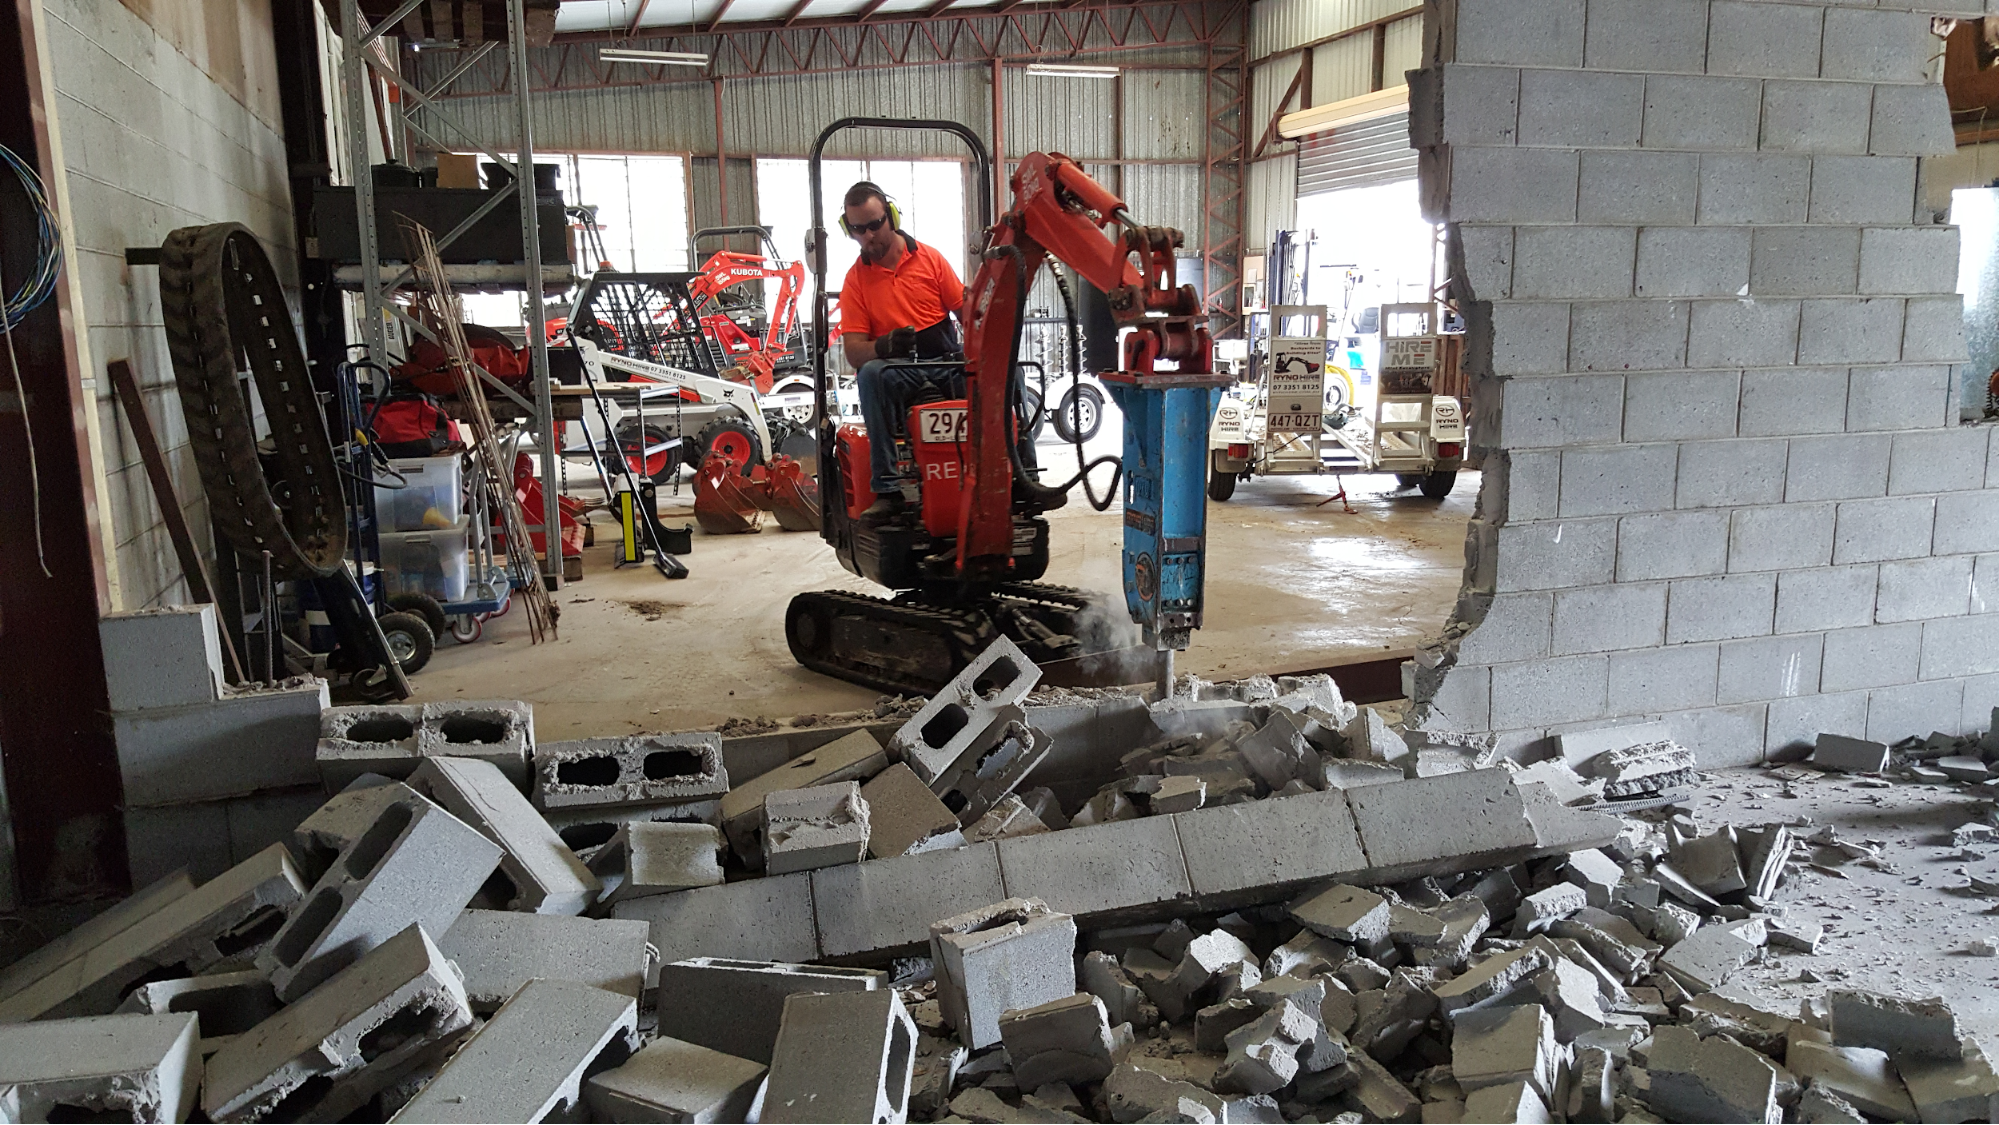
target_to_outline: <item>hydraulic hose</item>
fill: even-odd
[[[1030,475],[1021,458],[1017,440],[1008,440],[1007,447],[1015,478],[1030,496],[1045,503],[1064,496],[1080,482],[1084,485],[1086,497],[1095,511],[1105,511],[1116,496],[1122,470],[1121,458],[1108,454],[1081,466],[1077,474],[1059,486],[1043,485]],[[1026,321],[1019,311],[1025,308],[1028,297],[1028,279],[1024,256],[1018,246],[1006,245],[994,249],[1011,257],[1015,268],[1016,288],[1016,314],[1010,341],[1007,369],[1009,399],[1017,401],[1020,388],[1017,361]],[[1115,466],[1108,494],[1100,503],[1088,483],[1088,474],[1098,465],[1107,462]]]

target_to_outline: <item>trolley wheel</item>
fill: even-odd
[[[1231,498],[1235,490],[1239,474],[1221,468],[1219,464],[1220,457],[1213,457],[1211,461],[1208,477],[1207,494],[1210,499],[1216,502],[1225,502]]]
[[[1091,440],[1099,431],[1102,421],[1103,396],[1092,386],[1080,385],[1069,389],[1053,413],[1052,423],[1059,438],[1069,442]]]
[[[450,634],[455,641],[461,644],[470,644],[480,639],[483,633],[483,615],[464,614],[456,617],[450,627]]]
[[[1457,470],[1439,470],[1429,473],[1424,477],[1420,486],[1422,495],[1432,500],[1442,500],[1450,494],[1454,486],[1457,475]]]
[[[419,592],[406,592],[389,596],[387,603],[391,610],[418,615],[430,628],[433,638],[444,636],[447,626],[447,615],[439,601],[430,595]]]
[[[406,675],[413,675],[422,669],[433,655],[436,638],[423,618],[415,613],[395,612],[381,616],[378,620],[391,652]]]

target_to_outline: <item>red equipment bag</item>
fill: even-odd
[[[474,362],[501,381],[517,387],[525,384],[531,372],[531,361],[527,349],[515,347],[509,338],[492,328],[469,323],[462,326]],[[409,361],[395,368],[392,374],[399,383],[432,395],[446,396],[459,394],[459,381],[443,348],[429,340],[420,338],[411,348]]]
[[[375,442],[384,454],[391,457],[431,457],[463,445],[462,433],[457,423],[444,414],[434,399],[427,395],[403,395],[385,401],[373,417],[371,426]]]

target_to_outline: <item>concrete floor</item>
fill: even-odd
[[[815,589],[880,590],[843,570],[816,534],[783,532],[768,522],[755,536],[696,536],[688,580],[667,581],[649,566],[615,570],[616,528],[600,522],[597,546],[585,550],[584,579],[561,590],[560,639],[534,647],[518,611],[488,623],[483,639],[467,646],[444,640],[431,664],[415,678],[416,700],[507,697],[534,703],[538,736],[549,739],[710,727],[731,718],[774,717],[858,709],[873,703],[878,693],[807,671],[792,661],[782,634],[782,612],[794,593]],[[1230,502],[1211,504],[1207,622],[1179,669],[1217,678],[1300,670],[1412,648],[1441,627],[1460,589],[1465,529],[1477,494],[1478,474],[1466,472],[1442,504],[1396,488],[1392,477],[1349,478],[1353,515],[1341,510],[1331,478],[1269,477],[1241,485]],[[1120,589],[1121,508],[1094,513],[1077,490],[1069,506],[1052,513],[1054,555],[1047,581],[1115,593]],[[668,523],[691,522],[692,485],[660,500]],[[1073,447],[1044,442],[1039,453],[1052,474],[1074,472]],[[1086,453],[1115,452],[1119,440],[1113,414]]]

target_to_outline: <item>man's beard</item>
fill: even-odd
[[[888,246],[870,244],[863,247],[862,252],[863,259],[869,264],[879,265],[885,258]]]

